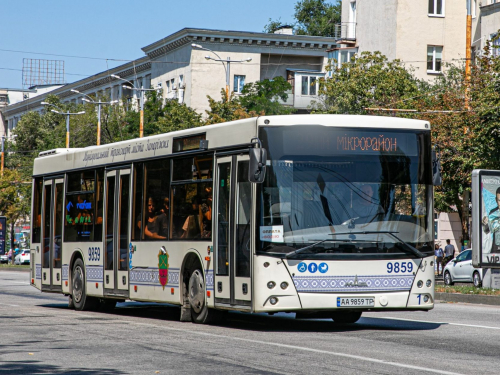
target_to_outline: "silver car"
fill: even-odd
[[[444,283],[447,285],[452,285],[456,282],[472,282],[476,288],[482,286],[482,269],[478,269],[473,267],[472,262],[472,249],[467,249],[462,252],[453,259],[445,266],[443,275],[444,279]]]
[[[0,255],[0,263],[8,263],[8,256],[7,254],[4,254]]]

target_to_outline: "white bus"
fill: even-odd
[[[434,305],[433,198],[432,154],[429,122],[374,116],[319,115],[261,116],[260,117],[179,131],[105,145],[76,149],[59,149],[42,152],[34,162],[31,253],[31,284],[43,292],[63,293],[77,310],[114,308],[118,300],[146,301],[181,305],[181,320],[206,323],[225,309],[257,313],[295,312],[298,318],[328,317],[342,323],[357,321],[363,311],[430,310]]]

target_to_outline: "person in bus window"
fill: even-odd
[[[212,187],[208,185],[205,189],[206,198],[200,207],[201,220],[202,224],[202,228],[201,237],[204,238],[211,238],[212,222]]]
[[[200,238],[202,225],[201,220],[201,208],[199,202],[198,197],[194,197],[191,202],[192,208],[192,213],[186,219],[184,223],[182,228],[183,232],[181,238],[186,239],[193,239]]]
[[[169,232],[168,228],[169,212],[169,198],[164,196],[163,201],[163,202],[158,219],[160,227],[160,232],[158,233],[162,236],[163,236],[167,237]]]
[[[144,239],[165,239],[167,237],[160,235],[161,226],[160,228],[160,220],[158,220],[158,217],[155,212],[155,208],[154,199],[151,197],[149,197],[147,203],[147,211],[145,220],[144,233]],[[137,224],[140,229],[141,227],[141,223],[139,220]]]

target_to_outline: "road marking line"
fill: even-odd
[[[18,305],[8,304],[0,303],[0,305],[4,306],[19,307],[21,306]]]
[[[448,325],[461,326],[475,328],[480,328],[491,329],[500,330],[500,327],[477,325],[459,323],[445,322],[427,321],[401,318],[389,317],[366,317],[364,318],[383,319],[388,319],[404,321],[412,322],[416,322],[432,324],[444,324]]]
[[[318,349],[271,342],[234,337],[197,331],[162,326],[161,328],[169,330],[190,333],[196,335],[202,335],[211,337],[228,339],[252,343],[278,347],[305,351],[353,359],[397,367],[429,372],[447,375],[462,375],[458,373],[446,371],[430,368],[417,366],[373,358],[354,355]],[[129,324],[141,325],[150,327],[159,328],[159,326],[151,324],[120,320],[118,321]]]

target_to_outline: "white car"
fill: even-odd
[[[472,264],[472,249],[467,249],[462,252],[453,259],[445,266],[443,276],[445,285],[452,285],[456,282],[472,282],[476,288],[482,286],[482,269],[474,268]]]
[[[0,255],[0,263],[8,263],[8,257],[7,252],[6,254]]]
[[[21,252],[15,256],[14,263],[14,264],[18,265],[25,264],[30,264],[30,251],[28,250],[21,250]]]

